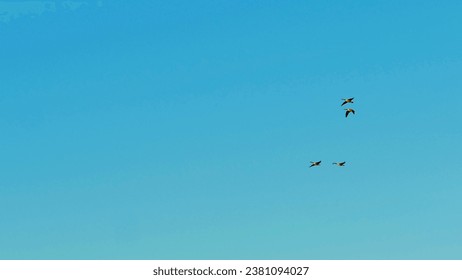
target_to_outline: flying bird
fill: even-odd
[[[355,114],[355,111],[353,109],[349,108],[343,110],[346,110],[346,112],[345,116],[348,117],[349,113],[351,113]]]
[[[310,161],[311,165],[309,166],[310,168],[314,166],[319,166],[321,163],[321,161],[315,162]]]
[[[341,99],[345,101],[340,105],[342,106],[348,103],[355,103],[353,102],[354,96],[353,98],[349,98],[343,99]]]
[[[335,162],[332,164],[334,164],[341,167],[345,166],[345,163],[347,162],[337,162],[339,163]]]

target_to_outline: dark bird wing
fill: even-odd
[[[348,117],[348,116],[350,112],[351,111],[346,111],[346,115],[344,116]]]
[[[340,105],[342,106],[348,103],[349,102],[345,101]]]

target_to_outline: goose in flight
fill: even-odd
[[[353,109],[349,108],[343,110],[346,110],[346,112],[345,116],[348,117],[349,113],[351,113],[355,114],[355,111]]]
[[[314,166],[319,166],[321,163],[321,161],[315,162],[310,161],[311,165],[309,166],[310,168]]]
[[[342,106],[348,103],[355,103],[353,102],[354,96],[353,98],[349,98],[343,99],[341,99],[345,101],[340,105]]]
[[[347,162],[336,162],[332,163],[334,164],[341,167],[345,166],[345,163]]]

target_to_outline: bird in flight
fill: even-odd
[[[336,162],[332,163],[334,164],[341,167],[345,166],[345,163],[347,162]]]
[[[310,168],[314,166],[319,166],[321,163],[321,161],[315,162],[310,161],[311,165],[310,164]]]
[[[349,108],[345,109],[346,111],[346,115],[344,116],[348,117],[349,113],[351,113],[355,114],[355,111],[353,109]]]
[[[349,98],[343,99],[341,99],[345,101],[340,105],[342,106],[348,103],[355,103],[353,102],[354,96],[353,98]]]

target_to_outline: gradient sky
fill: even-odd
[[[462,1],[230,1],[226,0],[112,1],[0,1],[0,259],[462,259],[462,78]],[[340,98],[355,97],[355,114],[346,120]],[[333,161],[348,161],[344,169],[331,165]],[[308,169],[310,161],[322,160],[322,166]]]

